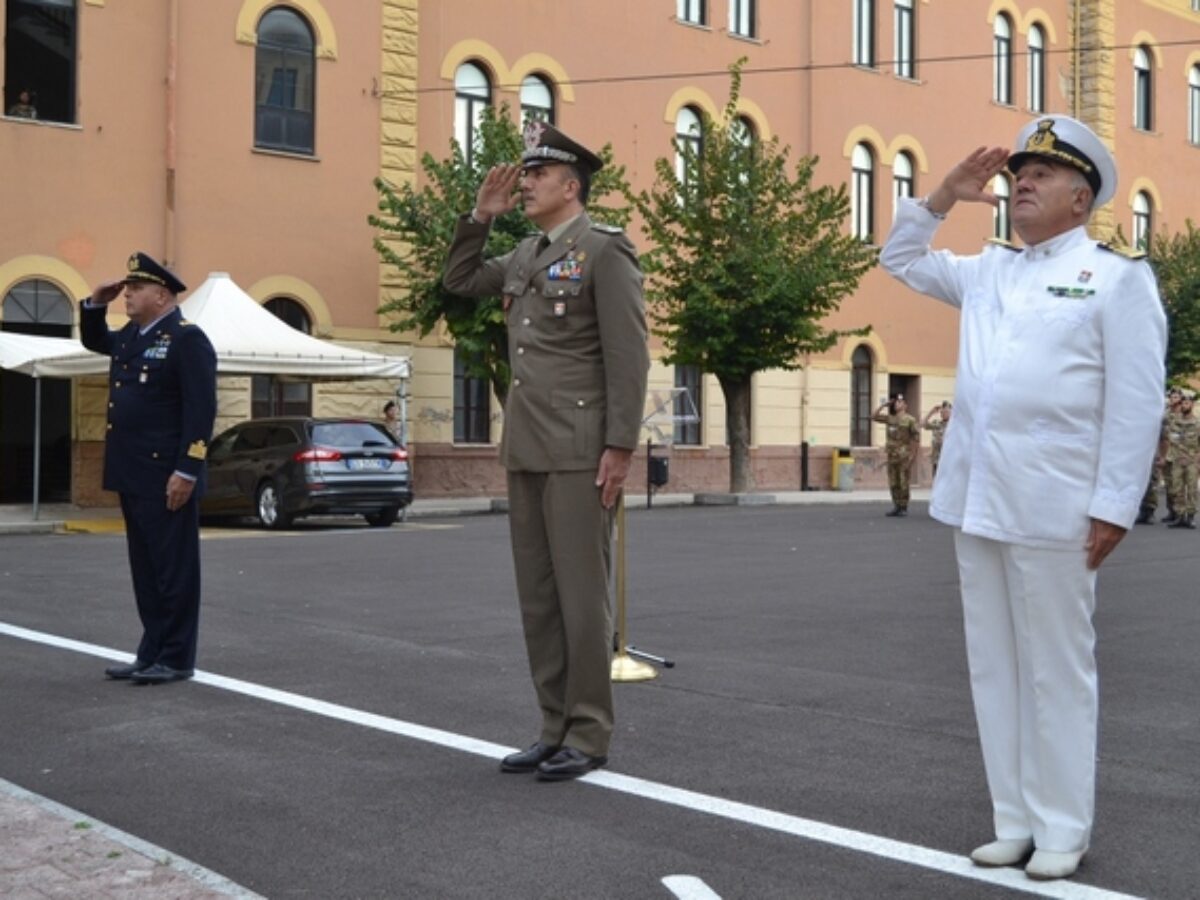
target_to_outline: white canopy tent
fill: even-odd
[[[214,272],[180,304],[184,317],[200,326],[212,342],[217,356],[218,374],[240,375],[263,374],[300,380],[347,380],[369,378],[404,380],[410,376],[410,359],[354,349],[306,335],[286,324],[238,287],[226,272]],[[109,358],[87,350],[75,339],[45,337],[0,331],[0,367],[32,376],[35,382],[34,464],[34,518],[37,519],[40,472],[41,395],[39,378],[47,377],[68,378],[108,373]],[[406,391],[399,390],[402,429],[407,421]]]

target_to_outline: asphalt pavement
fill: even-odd
[[[1098,630],[1102,694],[1097,830],[1078,878],[1042,887],[1015,870],[974,870],[963,855],[991,835],[987,803],[966,678],[951,537],[917,502],[907,520],[885,519],[881,495],[779,495],[774,506],[696,507],[688,497],[656,498],[654,510],[632,507],[628,519],[629,643],[677,663],[651,682],[616,685],[618,722],[609,767],[577,783],[545,784],[497,772],[497,756],[535,738],[537,721],[516,610],[505,520],[487,500],[414,510],[408,522],[377,530],[349,520],[311,520],[279,535],[248,527],[205,528],[200,671],[191,683],[149,688],[105,681],[105,661],[127,658],[137,632],[119,520],[50,507],[52,531],[0,535],[0,780],[0,896],[41,897],[785,898],[1195,897],[1200,840],[1200,653],[1200,536],[1155,526],[1135,529],[1101,572]]]

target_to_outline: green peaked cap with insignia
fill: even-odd
[[[530,120],[526,125],[523,132],[523,138],[525,149],[521,158],[522,165],[527,169],[545,165],[560,164],[578,165],[593,174],[603,167],[603,161],[596,154],[581,145],[550,124],[539,120]]]

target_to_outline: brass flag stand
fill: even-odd
[[[626,513],[623,491],[617,500],[616,517],[616,566],[615,587],[617,620],[616,624],[617,646],[611,665],[611,679],[615,682],[639,682],[651,680],[658,676],[658,672],[651,664],[632,658],[629,654],[626,642],[627,599],[626,594]]]

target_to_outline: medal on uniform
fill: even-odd
[[[563,318],[566,314],[566,301],[556,301],[553,305],[553,313],[556,318]]]
[[[139,383],[147,383],[148,379],[148,374],[144,371],[139,374]]]

